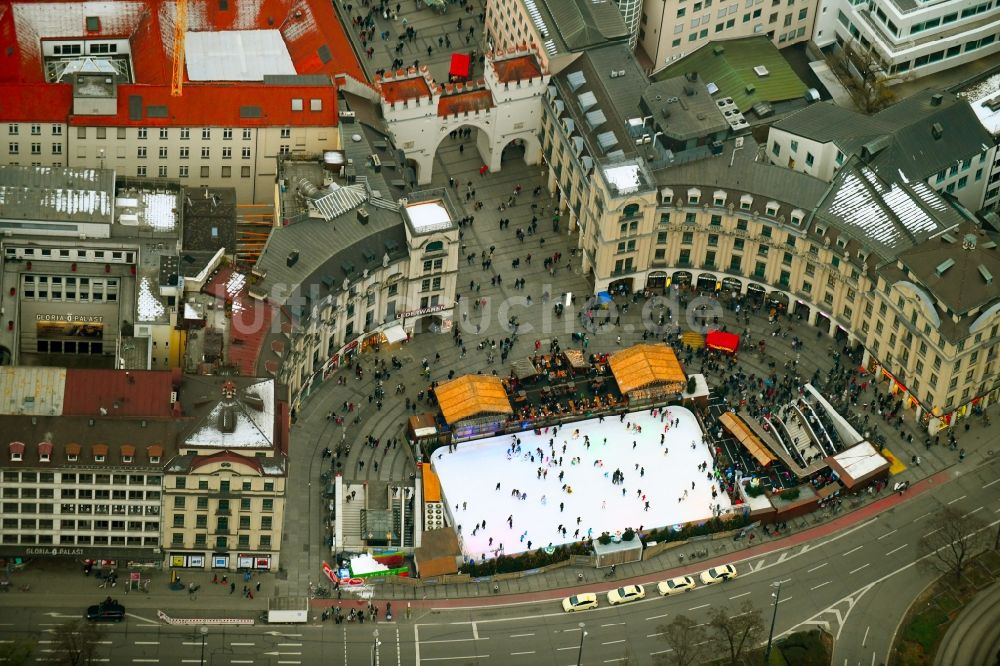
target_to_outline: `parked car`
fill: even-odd
[[[124,620],[125,616],[125,607],[117,602],[109,598],[101,603],[88,607],[85,618],[89,621],[94,622],[120,622]]]
[[[707,585],[726,581],[738,576],[735,567],[729,564],[708,569],[700,574],[700,578],[702,583]]]
[[[696,585],[694,578],[690,576],[681,576],[665,581],[660,582],[657,586],[659,593],[664,596],[680,593],[694,589]]]
[[[607,595],[609,603],[613,605],[628,603],[645,597],[645,591],[642,585],[629,585],[609,591]]]
[[[565,612],[572,612],[591,609],[598,607],[598,602],[596,594],[592,593],[582,593],[563,599],[562,605]]]

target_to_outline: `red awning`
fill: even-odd
[[[463,79],[468,79],[470,75],[471,65],[471,58],[469,54],[461,53],[453,53],[451,59],[451,63],[449,71],[449,78],[453,77]]]
[[[735,334],[721,331],[710,331],[706,336],[706,343],[709,348],[733,353],[738,349],[739,341],[739,336]]]

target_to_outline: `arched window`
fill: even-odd
[[[425,252],[429,253],[443,251],[443,241],[434,241],[427,244],[425,248]]]
[[[634,204],[629,204],[624,207],[623,215],[626,217],[631,217],[637,215],[640,207],[639,204],[633,203]]]

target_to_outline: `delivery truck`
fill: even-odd
[[[268,624],[285,624],[304,623],[308,622],[309,610],[309,601],[307,597],[277,597],[268,599],[268,609],[265,618]]]

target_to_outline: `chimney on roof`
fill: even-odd
[[[931,106],[935,106],[936,107],[941,105],[943,100],[943,95],[939,93],[936,93],[931,96],[930,101]]]
[[[369,213],[365,207],[360,207],[357,211],[357,217],[358,221],[362,224],[367,224],[369,220]]]
[[[292,250],[288,255],[286,260],[286,264],[289,268],[295,265],[299,258],[299,250]]]
[[[932,135],[935,140],[940,140],[943,136],[943,126],[939,123],[936,122],[931,125],[931,131]]]
[[[696,71],[692,71],[685,74],[686,77],[688,81],[692,82],[696,82],[698,78],[698,72]]]

